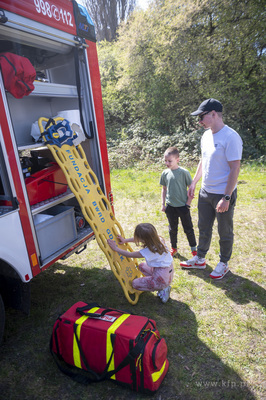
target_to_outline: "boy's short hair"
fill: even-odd
[[[172,156],[179,157],[179,149],[178,151],[177,147],[173,146],[174,147],[170,147],[167,149],[166,150],[164,154],[165,156],[168,155]]]

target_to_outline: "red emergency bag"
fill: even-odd
[[[12,53],[7,52],[0,54],[0,65],[3,78],[4,84],[5,89],[13,95],[14,97],[19,99],[30,94],[34,89],[33,83],[36,77],[36,72],[34,68],[29,59],[25,57],[17,55]]]
[[[165,340],[161,338],[156,326],[156,322],[143,316],[139,316],[123,311],[101,307],[96,304],[87,304],[83,302],[78,302],[56,320],[54,326],[50,344],[50,349],[60,370],[75,380],[84,383],[98,382],[109,379],[138,392],[147,393],[153,393],[158,389],[168,371],[169,363],[167,357],[167,346]]]

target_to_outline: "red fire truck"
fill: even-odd
[[[66,0],[0,0],[0,59],[7,60],[10,54],[25,58],[30,62],[36,73],[33,90],[19,98],[15,97],[8,88],[8,76],[4,77],[3,66],[0,75],[0,267],[0,342],[3,336],[5,320],[5,306],[13,307],[28,313],[30,306],[30,280],[60,259],[82,251],[94,236],[92,229],[83,217],[78,202],[69,188],[61,170],[42,140],[38,123],[40,118],[51,118],[62,117],[80,127],[80,141],[90,166],[96,175],[103,193],[111,200],[111,190],[99,71],[94,26],[85,9],[74,1]]]

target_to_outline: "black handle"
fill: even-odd
[[[90,304],[86,304],[86,305],[82,307],[78,307],[75,311],[81,315],[84,315],[93,318],[98,319],[102,317],[111,311],[114,311],[121,314],[125,314],[125,312],[123,311],[118,310],[110,308],[108,308],[104,309],[101,313],[92,313],[84,311],[95,307],[101,307],[96,303],[92,303]],[[129,314],[131,314],[130,312]]]

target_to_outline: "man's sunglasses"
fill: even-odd
[[[200,117],[198,117],[200,122],[201,121],[202,121],[205,115],[211,112],[210,110],[209,112],[202,113],[202,114],[198,116]]]

